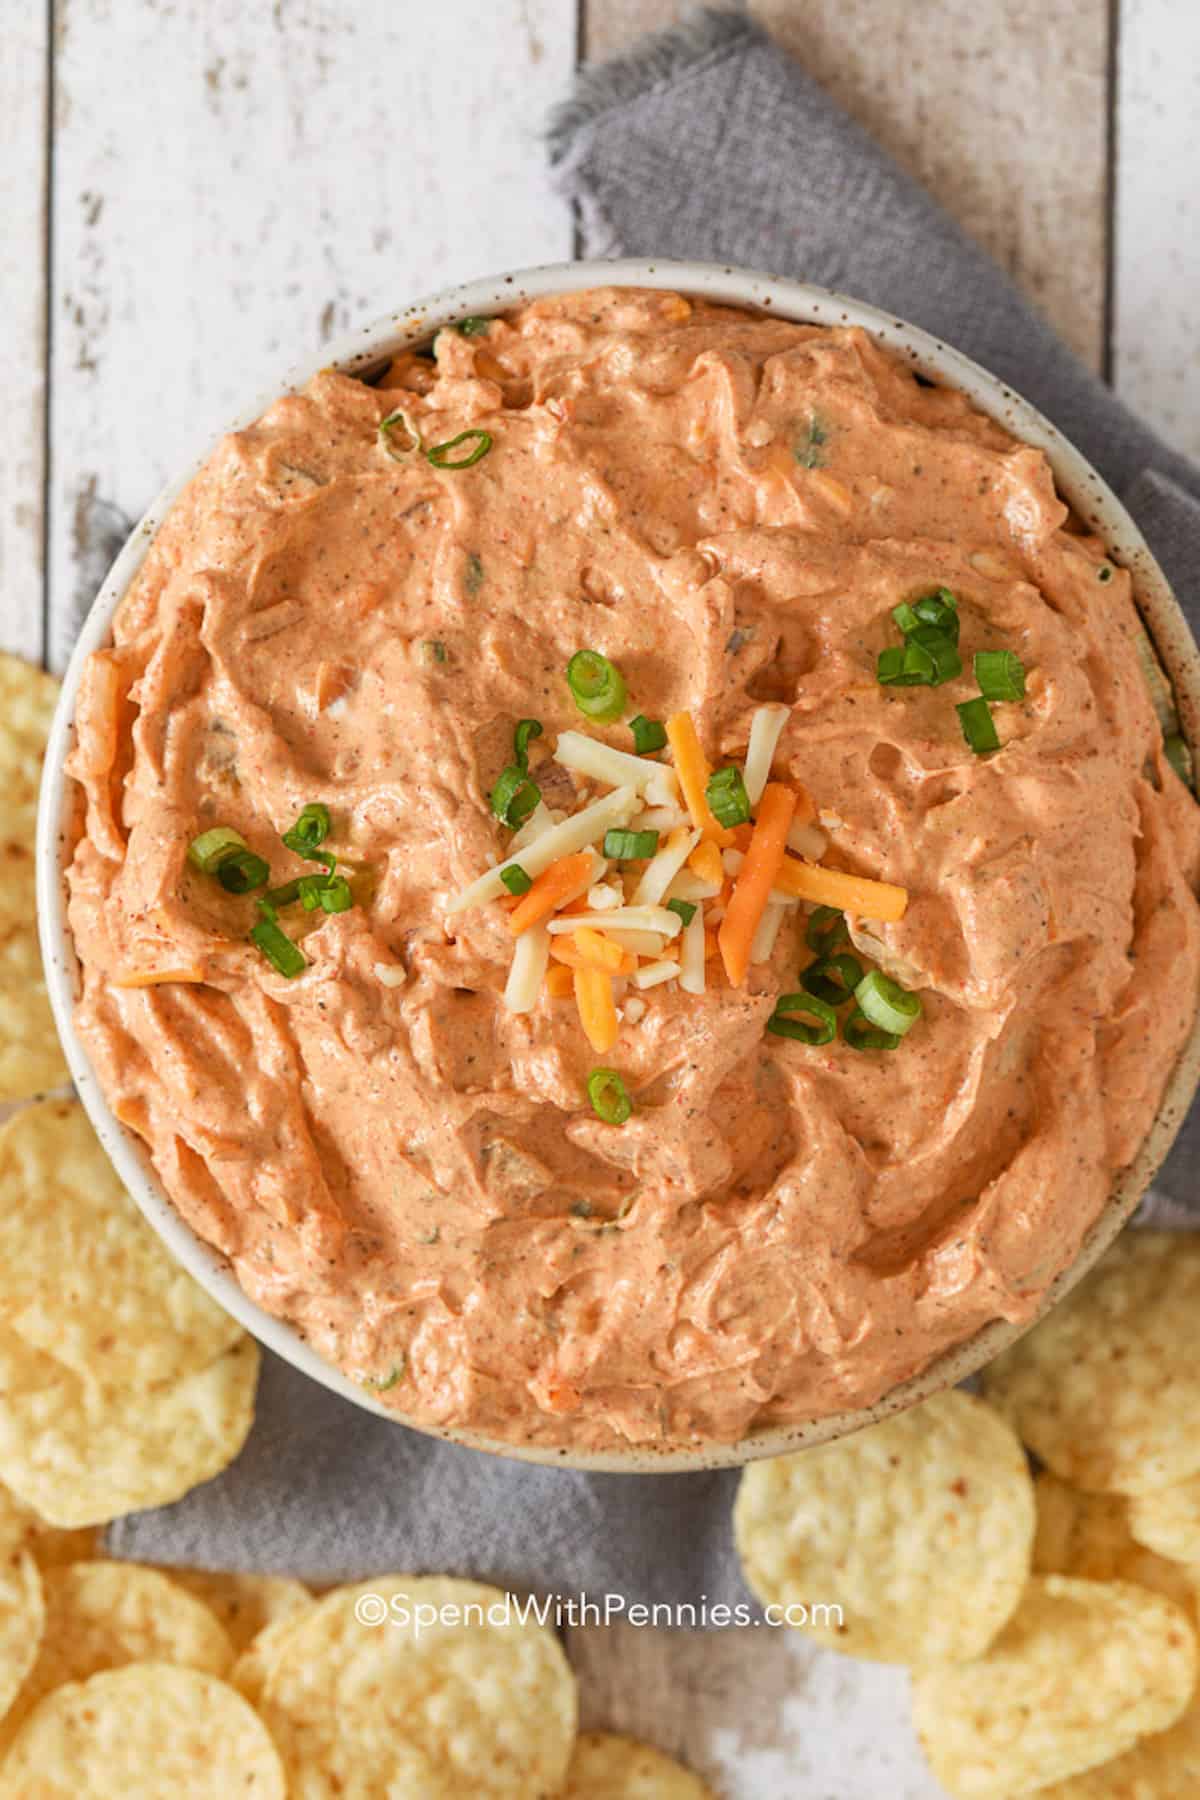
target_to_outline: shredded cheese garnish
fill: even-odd
[[[112,978],[110,985],[120,988],[131,989],[176,983],[201,984],[205,981],[204,971],[197,966],[180,968],[140,971],[128,971]]]
[[[574,991],[581,1024],[591,1046],[596,1053],[602,1055],[611,1050],[617,1040],[619,1025],[610,976],[599,970],[582,966],[574,971]]]
[[[716,821],[708,804],[706,786],[712,771],[701,747],[694,723],[687,712],[679,712],[668,718],[665,726],[677,773],[694,827],[701,832],[705,839],[721,846],[733,842],[730,833]]]
[[[776,886],[781,892],[815,904],[830,906],[855,916],[886,922],[895,922],[903,917],[908,903],[908,891],[902,887],[799,861],[791,857],[785,857],[776,879]]]

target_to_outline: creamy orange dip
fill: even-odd
[[[381,389],[329,371],[221,444],[164,523],[81,690],[73,768],[87,804],[69,875],[71,925],[83,966],[77,1025],[114,1111],[142,1137],[180,1214],[228,1258],[246,1292],[407,1416],[518,1442],[585,1447],[717,1440],[870,1402],[991,1320],[1029,1317],[1143,1139],[1193,1018],[1200,979],[1200,813],[1168,762],[1139,661],[1129,580],[1058,499],[1047,463],[949,391],[924,385],[860,331],[800,326],[658,294],[599,291],[530,304],[474,335],[441,331],[435,358],[402,357]],[[610,790],[553,760],[559,734],[574,730],[631,753],[630,717],[690,713],[709,763],[741,767],[756,709],[787,706],[771,776],[816,802],[812,859],[907,891],[899,920],[848,919],[854,954],[921,997],[921,1020],[890,1053],[792,1041],[766,1030],[779,995],[799,988],[807,911],[786,912],[772,950],[736,987],[712,957],[703,993],[613,980],[617,1042],[598,1057],[561,982],[518,1013],[504,1003],[514,943],[503,898],[451,911],[453,899],[509,852],[489,799],[523,716],[543,724],[528,759],[547,808],[568,817]],[[282,882],[313,871],[280,837],[316,801],[354,902],[341,912],[278,912],[306,967],[289,979],[248,941],[257,906],[187,863],[196,835],[229,826]],[[940,588],[958,599],[963,675],[938,686],[880,686],[876,658],[899,639],[892,608]],[[975,695],[974,651],[1012,650],[1026,670],[1025,699],[991,707],[1001,749],[975,755],[954,709]],[[629,690],[620,721],[582,719],[563,672],[584,646],[613,660]],[[398,405],[426,447],[481,429],[492,443],[470,468],[439,468],[378,427]],[[619,1126],[595,1115],[585,1085],[599,1062],[620,1072],[634,1110]]]

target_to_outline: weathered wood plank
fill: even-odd
[[[1197,211],[1197,175],[1200,170],[1200,8],[1170,0],[1123,0],[1119,36],[1113,308],[1113,374],[1119,393],[1183,451],[1200,458],[1200,216]]]
[[[936,8],[895,0],[753,0],[750,9],[798,59],[1010,271],[1084,359],[1097,368],[1102,362],[1107,225],[1106,181],[1108,0],[940,0]],[[588,0],[585,48],[589,60],[627,46],[640,32],[670,22],[685,10],[684,0]]]
[[[852,1660],[818,1649],[798,1634],[765,1628],[731,1628],[705,1632],[634,1627],[626,1623],[570,1630],[567,1648],[580,1681],[582,1717],[585,1727],[616,1729],[653,1743],[692,1766],[726,1800],[882,1800],[939,1800],[942,1791],[925,1766],[909,1717],[906,1677],[901,1670]]]
[[[447,281],[572,254],[568,209],[549,190],[538,133],[546,109],[564,90],[577,59],[574,11],[555,0],[504,0],[433,8],[324,0],[278,0],[273,9],[217,0],[60,0],[55,208],[51,524],[52,660],[62,664],[77,620],[98,581],[99,500],[138,512],[167,477],[287,362],[346,327]]]
[[[0,409],[5,423],[0,438],[0,646],[40,662],[43,654],[43,521],[45,370],[46,193],[48,70],[46,7],[40,3],[11,9],[4,21],[0,76],[0,306]]]

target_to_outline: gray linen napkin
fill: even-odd
[[[578,206],[587,253],[691,257],[788,272],[871,300],[945,338],[1012,383],[1055,421],[1126,496],[1192,617],[1200,620],[1200,474],[1162,444],[1077,362],[983,252],[744,15],[709,11],[585,76],[550,128],[551,154],[562,189]],[[664,1604],[745,1601],[729,1536],[733,1474],[646,1477],[596,1476],[532,1468],[448,1446],[364,1415],[268,1355],[250,1443],[230,1471],[173,1506],[116,1522],[108,1536],[113,1553],[164,1563],[293,1572],[320,1583],[381,1570],[451,1570],[542,1593]],[[1196,1120],[1162,1176],[1159,1189],[1181,1208],[1193,1198],[1200,1159],[1200,1120]]]

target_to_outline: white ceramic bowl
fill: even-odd
[[[211,447],[159,496],[126,542],[87,618],[66,674],[45,760],[37,848],[38,913],[49,993],[71,1073],[97,1133],[120,1176],[148,1220],[194,1277],[264,1345],[358,1406],[398,1422],[481,1449],[542,1464],[627,1472],[676,1472],[743,1463],[840,1436],[962,1380],[1021,1334],[1003,1321],[991,1324],[872,1406],[798,1425],[755,1432],[738,1443],[659,1453],[644,1447],[588,1455],[522,1447],[463,1431],[438,1431],[389,1410],[310,1348],[292,1327],[262,1310],[244,1294],[224,1260],[189,1229],[169,1201],[139,1140],[113,1117],[75,1030],[72,1013],[78,968],[65,914],[64,870],[73,786],[64,775],[81,670],[87,655],[109,643],[113,616],[164,516]],[[771,275],[700,263],[630,260],[553,265],[468,283],[413,305],[324,347],[267,389],[229,428],[248,426],[282,393],[300,388],[320,369],[332,365],[356,374],[464,316],[499,313],[528,299],[601,285],[673,289],[807,323],[860,326],[931,379],[957,388],[1018,439],[1045,451],[1061,492],[1132,574],[1139,606],[1175,690],[1185,737],[1200,746],[1200,654],[1161,571],[1131,517],[1097,473],[1045,418],[986,371],[924,332],[847,296]],[[1196,1028],[1172,1077],[1155,1123],[1137,1159],[1120,1181],[1073,1264],[1048,1290],[1043,1310],[1050,1308],[1087,1270],[1123,1226],[1167,1151],[1200,1080],[1200,1032]]]

